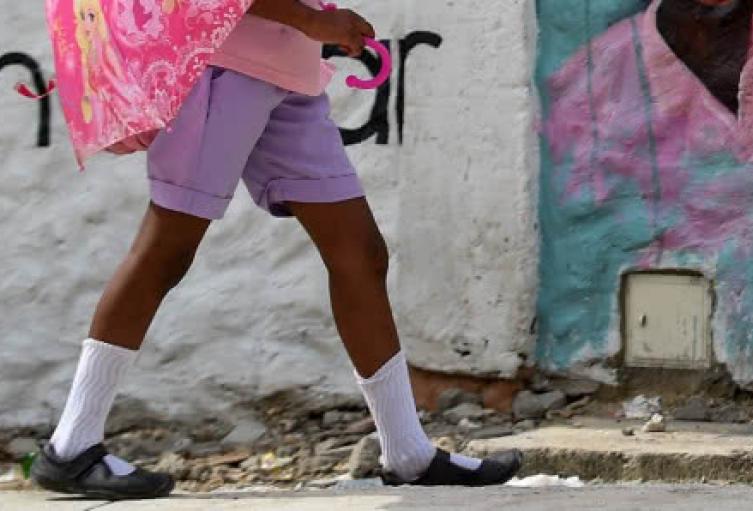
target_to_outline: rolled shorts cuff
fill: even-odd
[[[166,209],[180,212],[209,220],[218,220],[223,217],[231,201],[231,197],[225,198],[213,195],[156,179],[150,178],[150,188],[151,200],[157,205]]]
[[[273,180],[268,183],[265,190],[258,195],[253,193],[255,200],[259,206],[267,210],[274,216],[285,217],[292,215],[285,202],[320,203],[334,203],[366,196],[357,174],[351,173],[339,176],[310,179],[292,179],[282,178]]]

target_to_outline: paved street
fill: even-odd
[[[61,498],[48,494],[29,492],[16,493],[12,492],[0,493],[0,511],[86,511],[94,509],[111,511],[140,510],[172,511],[237,510],[260,511],[370,511],[374,510],[385,511],[409,510],[416,511],[462,510],[496,511],[503,510],[528,511],[602,510],[617,511],[651,510],[682,511],[716,511],[749,510],[753,501],[753,488],[745,486],[693,486],[627,485],[623,486],[593,486],[580,489],[549,488],[531,489],[496,488],[492,489],[409,489],[345,492],[328,491],[292,493],[272,496],[239,493],[198,497],[181,495],[168,500],[133,502],[109,503]]]

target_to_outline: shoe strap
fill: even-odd
[[[465,485],[471,483],[479,475],[481,467],[476,470],[470,470],[456,465],[452,463],[450,453],[438,448],[436,454],[430,465],[426,471],[414,484],[423,485]]]
[[[66,462],[66,470],[72,479],[78,478],[82,474],[101,461],[108,453],[107,449],[100,443],[89,448],[72,460]]]

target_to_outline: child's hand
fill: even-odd
[[[355,57],[361,54],[365,46],[364,37],[375,38],[375,31],[371,24],[359,15],[351,10],[347,9],[316,11],[309,16],[301,29],[309,38],[327,44],[334,44],[340,46],[350,57]]]

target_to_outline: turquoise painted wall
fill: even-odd
[[[727,364],[740,384],[753,382],[753,220],[750,209],[753,204],[753,128],[743,120],[753,108],[749,98],[743,101],[739,118],[724,108],[658,38],[646,1],[633,0],[537,0],[537,11],[540,33],[536,80],[542,102],[541,125],[540,221],[542,237],[540,269],[538,364],[553,371],[565,371],[577,364],[602,361],[619,350],[619,291],[622,274],[628,271],[654,269],[690,269],[700,271],[714,281],[717,302],[713,327],[716,357]]]

